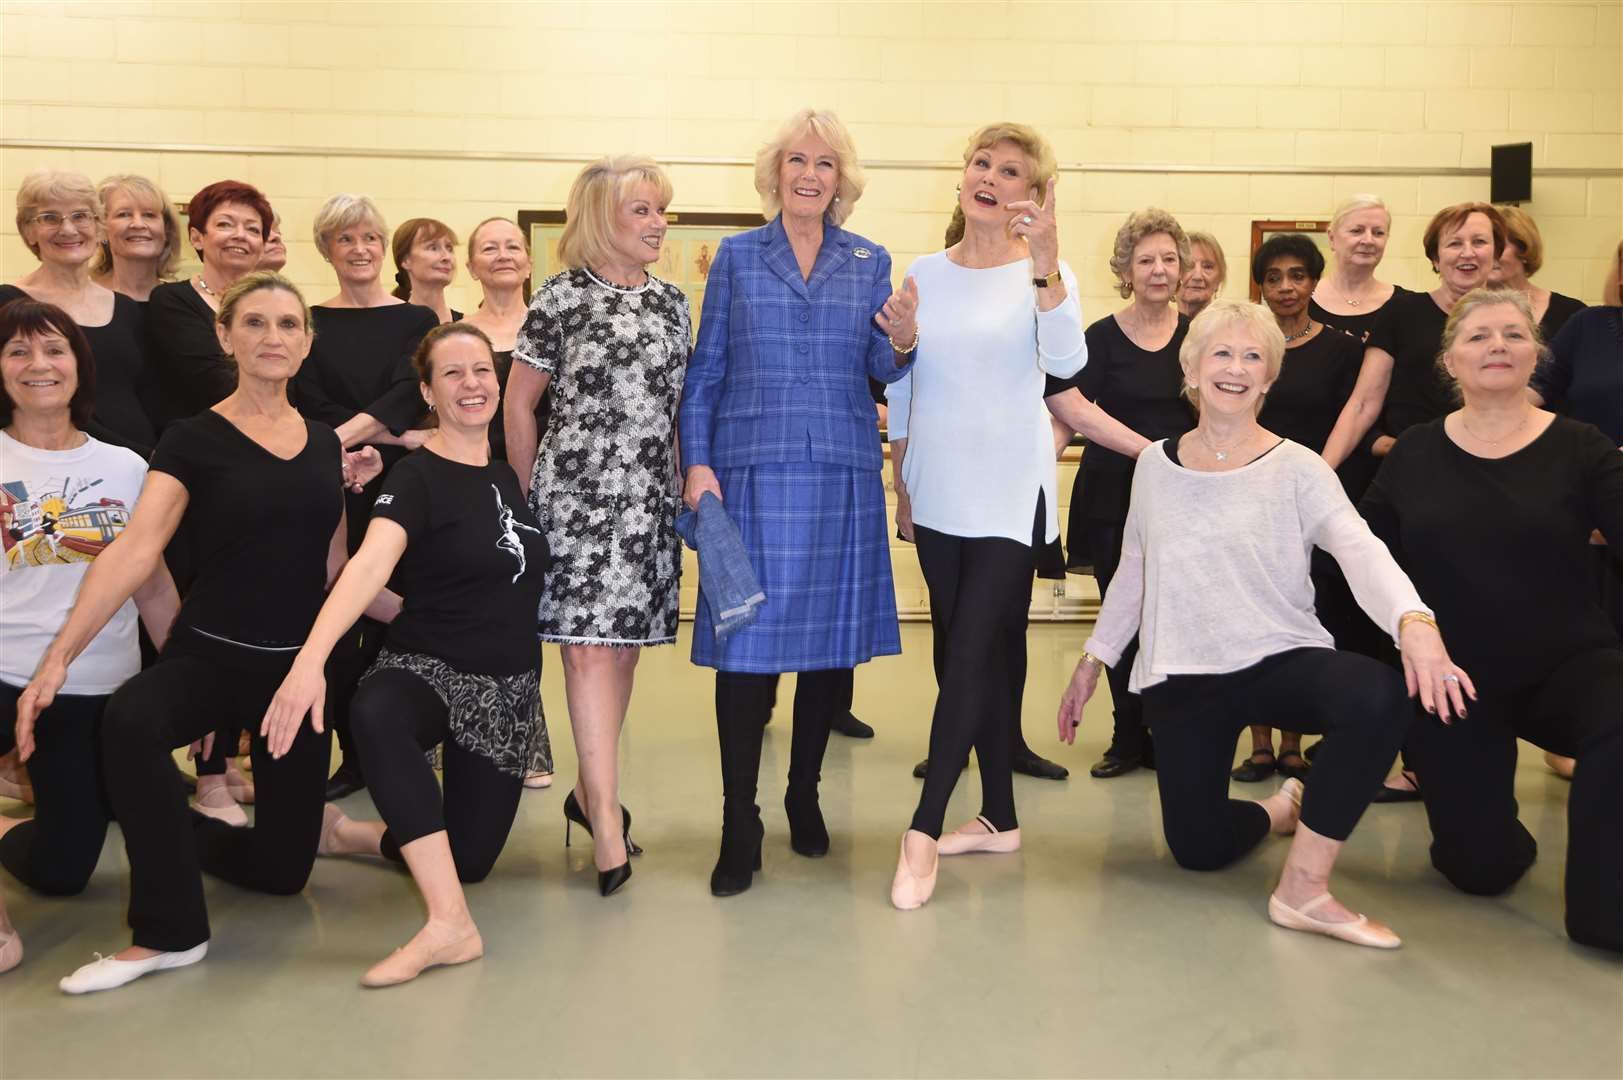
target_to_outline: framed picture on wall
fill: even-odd
[[[1320,249],[1328,264],[1330,257],[1327,235],[1331,223],[1327,220],[1311,220],[1280,219],[1276,220],[1253,220],[1251,224],[1251,242],[1245,267],[1242,271],[1249,282],[1251,261],[1265,241],[1276,234],[1299,233],[1309,236]],[[1260,288],[1255,282],[1250,282],[1249,293],[1251,301],[1260,302],[1261,297]]]
[[[180,257],[175,267],[172,280],[183,281],[202,273],[202,264],[189,240],[189,202],[176,202],[173,207],[179,223],[180,247]]]
[[[695,335],[702,310],[706,279],[722,238],[766,224],[760,213],[683,212],[667,214],[667,230],[660,260],[649,269],[656,276],[679,287],[688,296]],[[530,237],[534,275],[526,285],[526,296],[532,291],[534,283],[564,270],[556,251],[565,221],[563,210],[521,210],[517,218],[520,229]]]

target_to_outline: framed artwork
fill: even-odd
[[[176,202],[173,207],[179,223],[180,241],[180,257],[173,272],[172,280],[183,281],[202,273],[202,263],[188,240],[189,232],[189,202]]]
[[[702,310],[706,280],[717,249],[722,238],[766,224],[766,219],[759,213],[688,212],[667,214],[667,230],[660,260],[649,269],[652,274],[679,287],[689,299],[693,328],[696,335]],[[530,238],[534,276],[526,285],[526,296],[532,291],[533,282],[546,279],[564,269],[558,258],[557,249],[565,221],[563,210],[521,210],[517,217],[519,226]]]
[[[1275,234],[1300,233],[1309,236],[1320,249],[1328,265],[1330,258],[1327,235],[1331,223],[1327,220],[1253,220],[1251,224],[1251,239],[1245,267],[1241,271],[1249,281],[1252,258],[1264,242]],[[1249,286],[1249,295],[1252,302],[1260,302],[1261,296],[1259,286],[1252,281]]]

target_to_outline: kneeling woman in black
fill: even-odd
[[[302,419],[286,399],[287,383],[311,347],[308,312],[294,285],[276,274],[253,273],[236,282],[222,297],[217,338],[238,369],[236,390],[212,408],[169,426],[155,451],[139,501],[126,528],[87,572],[72,612],[44,655],[17,705],[18,744],[30,743],[34,722],[66,683],[69,666],[159,565],[163,550],[180,527],[190,535],[196,573],[159,662],[127,680],[113,695],[103,715],[102,749],[108,800],[124,834],[131,870],[129,914],[134,945],[86,965],[59,983],[68,994],[111,989],[150,972],[201,961],[210,939],[201,870],[241,886],[278,895],[298,893],[307,881],[319,840],[329,740],[321,728],[289,734],[260,727],[252,748],[257,793],[255,825],[240,829],[190,813],[170,756],[174,748],[209,737],[223,723],[254,729],[319,610],[329,575],[343,559],[342,451],[332,429]]]
[[[1596,528],[1615,545],[1623,538],[1623,452],[1596,427],[1534,408],[1526,393],[1540,350],[1530,303],[1517,291],[1480,289],[1457,301],[1442,333],[1442,366],[1458,385],[1463,405],[1443,418],[1416,426],[1398,440],[1360,505],[1362,511],[1448,627],[1457,656],[1477,677],[1479,693],[1468,718],[1447,727],[1425,718],[1415,727],[1408,747],[1432,829],[1431,862],[1466,893],[1497,896],[1518,881],[1536,858],[1537,843],[1518,819],[1513,787],[1519,738],[1577,761],[1568,806],[1566,928],[1572,940],[1623,952],[1623,645],[1598,601],[1590,573],[1589,538]]]
[[[379,494],[365,538],[340,578],[264,719],[271,732],[298,730],[307,712],[319,717],[325,690],[323,668],[338,639],[394,577],[404,598],[402,612],[392,621],[386,646],[359,686],[349,713],[368,784],[385,822],[354,822],[329,803],[321,843],[322,854],[374,854],[406,862],[428,905],[428,923],[403,947],[372,967],[361,981],[374,987],[406,982],[433,965],[465,963],[482,956],[482,940],[468,910],[460,883],[482,881],[500,854],[517,811],[526,770],[542,733],[539,706],[540,653],[531,630],[550,555],[509,466],[491,460],[487,428],[501,408],[492,344],[482,331],[465,323],[449,323],[426,334],[413,359],[424,397],[441,421],[423,447],[396,463]],[[424,752],[444,742],[443,797]]]

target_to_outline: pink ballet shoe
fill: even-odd
[[[226,789],[236,802],[243,805],[252,805],[255,801],[255,789],[254,782],[246,776],[238,766],[237,761],[228,761],[225,774],[226,780]]]
[[[372,967],[361,979],[361,984],[369,989],[396,985],[413,980],[430,967],[468,963],[483,956],[482,937],[475,929],[459,939],[437,946],[429,946],[419,943],[421,933],[405,946],[394,951],[391,955]]]
[[[212,788],[194,800],[193,806],[196,811],[233,827],[246,827],[249,823],[248,817],[231,795],[228,789],[224,786]]]
[[[9,798],[32,806],[35,800],[32,787],[28,782],[26,773],[20,769],[11,773],[0,772],[0,797]]]
[[[917,875],[909,864],[906,851],[906,836],[915,830],[908,830],[903,836],[900,846],[898,863],[891,889],[891,902],[898,910],[914,910],[924,905],[931,897],[936,883],[939,866],[939,858],[934,859],[928,874],[922,877]]]
[[[938,843],[938,854],[944,856],[972,853],[1011,853],[1019,851],[1021,846],[1021,833],[1019,828],[999,832],[985,816],[977,816],[973,821],[942,837]],[[977,822],[985,831],[972,828]]]
[[[1277,893],[1270,896],[1268,907],[1269,918],[1274,924],[1284,928],[1327,936],[1356,945],[1385,949],[1395,949],[1401,947],[1402,939],[1388,927],[1361,914],[1355,920],[1346,922],[1331,922],[1312,918],[1310,913],[1330,900],[1332,896],[1327,892],[1309,900],[1299,908],[1291,908],[1278,898]]]
[[[340,854],[336,846],[336,832],[349,819],[337,805],[329,802],[323,805],[323,822],[318,842],[317,855],[322,856],[332,856]]]
[[[0,974],[9,971],[20,964],[24,956],[23,944],[19,934],[14,930],[8,933],[0,934]]]
[[[1300,820],[1302,802],[1305,789],[1302,781],[1294,777],[1286,780],[1281,786],[1278,792],[1288,798],[1294,807],[1292,819],[1288,828],[1280,831],[1278,835],[1293,835]]]
[[[550,788],[553,783],[553,773],[527,772],[523,780],[523,786],[527,789],[543,789]]]

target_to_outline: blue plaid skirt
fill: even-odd
[[[695,664],[737,673],[779,673],[853,667],[877,656],[901,653],[889,549],[883,487],[880,472],[805,461],[717,470],[725,507],[738,528],[766,598],[754,623],[737,631],[718,647],[709,609],[701,594],[696,611],[692,660]]]

